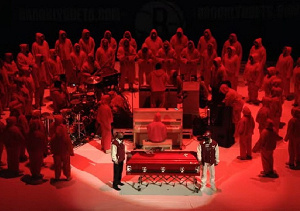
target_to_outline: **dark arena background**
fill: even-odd
[[[1,42],[1,52],[18,52],[18,44],[23,43],[32,43],[35,39],[35,32],[43,33],[51,48],[58,37],[58,31],[61,29],[67,32],[68,36],[74,43],[78,41],[84,28],[90,29],[91,35],[95,40],[96,46],[100,45],[100,40],[107,29],[111,31],[116,40],[120,40],[126,30],[131,31],[132,35],[136,40],[139,48],[146,37],[150,34],[150,29],[155,28],[163,40],[169,39],[176,31],[177,27],[182,27],[186,35],[196,43],[206,28],[210,28],[219,45],[217,54],[221,54],[221,47],[231,33],[237,33],[238,40],[242,43],[244,54],[242,60],[246,60],[254,39],[261,37],[268,54],[267,61],[275,61],[281,52],[283,46],[293,46],[292,55],[299,55],[299,33],[297,29],[300,19],[299,15],[300,3],[296,0],[254,0],[248,1],[242,0],[222,1],[218,0],[204,1],[117,1],[77,1],[39,1],[35,0],[23,2],[13,0],[3,2],[1,8],[1,24],[3,32]]]
[[[262,169],[261,153],[252,153],[252,158],[246,160],[236,159],[240,152],[239,138],[234,138],[230,109],[210,108],[212,136],[220,138],[219,146],[220,162],[215,168],[216,191],[210,189],[210,172],[207,180],[208,186],[203,190],[199,191],[200,176],[196,154],[201,138],[200,132],[206,132],[208,117],[200,118],[203,113],[208,114],[206,109],[201,109],[196,106],[196,110],[200,117],[193,119],[190,111],[198,104],[199,91],[187,86],[183,88],[186,93],[186,98],[178,109],[176,103],[176,91],[168,89],[168,102],[171,107],[157,109],[163,114],[183,112],[183,117],[176,117],[174,122],[170,121],[176,131],[176,121],[188,125],[185,132],[180,133],[180,146],[172,146],[173,140],[168,139],[167,149],[152,146],[140,137],[140,142],[135,142],[132,128],[115,128],[125,133],[124,142],[127,151],[132,152],[129,162],[125,161],[122,177],[123,186],[117,191],[113,189],[113,166],[111,154],[102,150],[103,144],[100,136],[95,136],[95,128],[90,124],[89,137],[79,133],[80,138],[78,143],[74,134],[74,155],[70,159],[72,177],[68,180],[54,181],[54,162],[51,153],[45,156],[41,172],[44,178],[37,184],[30,183],[29,161],[20,163],[21,174],[10,179],[2,175],[8,165],[0,166],[0,211],[35,211],[44,210],[48,211],[73,210],[79,211],[102,210],[136,211],[170,210],[174,211],[191,210],[250,211],[254,210],[275,211],[287,210],[292,211],[300,210],[300,172],[299,167],[291,168],[286,163],[289,159],[289,143],[282,140],[278,141],[274,153],[274,168],[278,174],[278,178],[260,177]],[[291,46],[294,65],[300,56],[300,0],[214,0],[148,1],[86,0],[34,0],[30,1],[6,0],[1,2],[0,10],[1,18],[0,58],[3,59],[6,52],[12,52],[15,58],[20,50],[19,44],[28,43],[30,47],[35,40],[35,32],[43,33],[50,48],[54,48],[60,30],[65,30],[73,45],[79,41],[83,29],[88,29],[95,42],[97,49],[106,30],[110,30],[118,43],[127,29],[136,41],[138,51],[152,29],[156,29],[162,40],[169,40],[175,34],[178,27],[182,27],[184,33],[196,46],[205,29],[210,29],[218,44],[217,53],[220,57],[222,48],[230,33],[235,33],[243,49],[242,63],[246,64],[253,41],[260,37],[267,53],[267,66],[274,65],[282,52],[283,46]],[[128,112],[139,111],[139,116],[132,119],[118,118],[122,124],[131,126],[143,118],[152,121],[155,111],[139,110],[149,97],[149,89],[140,89],[136,92],[126,90],[122,93],[128,104]],[[168,175],[169,167],[183,164],[176,176],[158,178],[166,181],[156,181],[155,175],[147,178],[149,183],[143,183],[144,177],[138,176],[148,171],[144,163],[139,166],[140,173],[134,172],[135,159],[141,160],[159,168],[160,173]],[[278,133],[282,138],[286,136],[288,123],[292,116],[291,110],[294,106],[294,100],[285,100],[282,107],[281,126]],[[248,88],[243,77],[243,66],[241,66],[238,82],[237,92],[246,100],[248,96]],[[53,110],[49,86],[45,91],[45,106],[41,107],[41,112],[53,114]],[[254,120],[262,104],[257,105],[245,103],[250,110]],[[259,140],[260,134],[256,121],[252,141],[252,146]],[[1,120],[4,124],[9,114],[8,109],[1,114]],[[7,155],[5,147],[0,161],[7,163]],[[294,93],[294,79],[290,80],[291,95]],[[261,101],[265,93],[259,90],[257,98]],[[73,115],[73,127],[78,130],[76,122],[77,115]],[[116,60],[116,71],[120,71],[120,63]],[[183,153],[184,159],[177,161],[177,157]],[[96,79],[90,83],[91,87],[98,83]],[[72,94],[78,94],[72,86]],[[194,129],[194,120],[199,121]],[[143,148],[147,143],[150,150]],[[85,119],[89,123],[89,115]],[[87,107],[87,114],[91,110]]]

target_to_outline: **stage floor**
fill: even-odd
[[[216,168],[216,185],[218,190],[215,194],[208,188],[201,193],[191,193],[184,187],[176,186],[149,186],[141,191],[134,190],[129,185],[137,181],[137,176],[126,176],[124,165],[123,180],[126,184],[123,189],[119,192],[111,188],[113,175],[113,166],[110,155],[101,151],[101,139],[95,139],[83,145],[75,148],[75,156],[71,157],[72,173],[73,180],[67,181],[53,182],[54,172],[52,168],[53,159],[50,155],[45,158],[46,166],[41,170],[45,180],[43,184],[35,185],[27,185],[24,181],[24,177],[12,178],[0,178],[0,198],[1,202],[0,210],[128,210],[245,210],[299,210],[300,203],[299,199],[300,191],[299,185],[300,171],[292,170],[285,166],[288,156],[287,144],[280,140],[274,153],[274,166],[279,175],[277,179],[257,177],[262,169],[259,153],[253,154],[253,160],[242,161],[235,158],[239,153],[239,141],[229,148],[220,147],[220,163]],[[195,138],[183,139],[183,150],[196,150],[198,142]],[[282,121],[287,123],[291,116],[290,112],[293,101],[285,101],[283,108],[283,114]],[[133,107],[138,107],[138,93],[124,92]],[[246,88],[241,80],[237,91],[244,96],[248,95]],[[245,104],[251,109],[254,118],[260,106]],[[20,169],[24,171],[25,176],[30,173],[26,163],[20,164]],[[126,139],[125,143],[128,151],[133,149],[132,139]],[[258,130],[256,125],[253,137],[253,144],[258,140]],[[51,112],[50,100],[42,110]],[[286,125],[278,133],[285,137]],[[4,151],[3,158],[6,162],[6,152]],[[8,112],[3,117],[2,122],[7,117]],[[260,91],[259,98],[264,94]]]

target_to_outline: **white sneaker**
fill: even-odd
[[[217,192],[217,188],[215,187],[211,187],[211,189],[213,192]]]

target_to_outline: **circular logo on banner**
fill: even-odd
[[[185,24],[185,20],[184,19],[183,14],[179,7],[173,3],[169,2],[163,2],[154,1],[144,4],[141,8],[137,13],[135,21],[136,35],[138,40],[144,40],[148,35],[149,37],[151,29],[156,29],[160,37],[164,40],[170,40],[171,36],[175,34],[178,27],[184,28]]]

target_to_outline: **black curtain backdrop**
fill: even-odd
[[[105,30],[110,30],[117,43],[123,36],[124,31],[129,30],[138,43],[138,49],[154,27],[157,31],[162,40],[169,40],[176,31],[177,27],[182,27],[186,35],[197,45],[199,39],[205,29],[209,27],[218,44],[218,54],[221,54],[222,47],[229,34],[233,32],[237,34],[238,39],[241,43],[243,48],[243,61],[247,60],[248,54],[254,40],[260,36],[267,51],[267,61],[276,61],[281,52],[283,47],[287,45],[293,48],[292,55],[295,61],[300,55],[299,42],[300,1],[284,1],[274,0],[222,1],[218,0],[202,1],[155,1],[127,1],[119,2],[115,0],[107,1],[60,1],[56,0],[48,1],[27,1],[21,2],[14,0],[6,2],[2,2],[1,11],[2,16],[1,20],[2,36],[1,42],[0,57],[6,52],[12,52],[15,56],[19,51],[19,44],[24,43],[32,44],[35,39],[35,32],[42,32],[52,49],[58,36],[58,32],[61,28],[66,31],[73,44],[78,41],[84,28],[89,29],[98,47]]]

